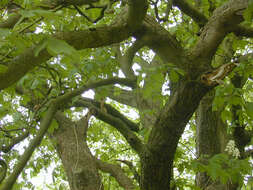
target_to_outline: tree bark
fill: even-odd
[[[221,119],[221,111],[212,111],[212,104],[214,97],[214,91],[211,91],[202,99],[198,108],[196,112],[196,127],[197,125],[196,134],[196,142],[197,156],[198,158],[204,156],[204,159],[208,159],[215,155],[220,153],[224,153],[229,137],[227,133],[227,126]],[[204,172],[199,172],[196,176],[196,182],[197,186],[204,190],[236,190],[238,186],[237,184],[230,184],[232,183],[223,184],[219,181],[214,181]]]
[[[56,115],[56,119],[59,124],[59,128],[53,133],[52,141],[56,143],[56,149],[62,161],[63,166],[67,175],[69,184],[71,190],[102,190],[103,186],[97,169],[96,164],[87,145],[85,141],[85,129],[88,124],[86,118],[84,118],[78,122],[73,122],[62,114],[58,112]]]

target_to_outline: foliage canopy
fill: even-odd
[[[253,40],[253,0],[149,0],[24,0],[1,0],[0,5],[0,92],[0,190],[19,189],[67,189],[76,190],[115,189],[140,190],[177,189],[249,189],[253,187],[252,172],[253,82],[253,56],[252,52]],[[51,175],[52,180],[45,179],[44,184],[34,184],[41,174]]]

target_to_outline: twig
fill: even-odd
[[[99,16],[94,20],[89,17],[82,12],[78,7],[79,6],[73,5],[74,7],[80,15],[86,18],[89,22],[96,23],[104,17],[104,13],[107,7],[107,5],[103,6],[98,6],[96,7],[92,5],[91,7],[90,7],[86,9],[96,8],[100,8],[102,9]]]

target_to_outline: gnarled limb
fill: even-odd
[[[231,0],[222,6],[216,9],[213,14],[208,21],[203,29],[203,30],[197,43],[193,49],[190,54],[191,58],[195,62],[191,66],[196,70],[197,67],[199,70],[206,69],[203,65],[209,65],[211,59],[214,55],[218,47],[226,35],[230,32],[234,30],[239,23],[243,21],[242,15],[236,13],[246,9],[248,5],[248,0]]]
[[[119,45],[114,46],[114,48],[116,52],[116,56],[119,63],[120,67],[122,71],[126,77],[131,79],[135,79],[136,77],[132,68],[133,60],[136,53],[139,50],[145,45],[143,41],[137,39],[133,44],[131,47],[129,47],[124,55],[122,55],[120,49]]]
[[[86,101],[78,101],[78,105],[80,106],[81,105],[89,108],[94,116],[99,119],[109,124],[119,131],[125,138],[129,144],[138,154],[142,154],[145,149],[145,145],[142,142],[133,132],[130,128],[126,122],[117,117],[110,115],[112,114],[106,113],[99,108],[95,106],[91,103]]]

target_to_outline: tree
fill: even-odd
[[[117,189],[121,188],[128,189],[156,190],[165,189],[236,189],[242,187],[245,180],[253,172],[249,160],[253,151],[247,147],[251,144],[253,111],[252,94],[252,44],[253,30],[252,26],[253,2],[248,0],[231,0],[227,1],[209,0],[169,0],[165,1],[125,0],[83,0],[1,1],[3,19],[0,24],[1,34],[0,67],[1,111],[1,158],[0,163],[2,167],[0,190],[18,189],[25,186],[32,187],[27,178],[38,174],[43,167],[56,166],[54,172],[55,179],[67,179],[70,190]],[[27,146],[22,155],[14,146],[22,142]],[[127,110],[136,110],[138,117],[134,119],[126,115]],[[183,154],[195,145],[195,137],[197,153]],[[82,95],[89,90],[93,90],[95,97]],[[68,188],[54,180],[55,188]],[[28,176],[25,172],[24,167],[31,168]],[[192,178],[196,174],[196,185]],[[249,177],[246,181],[251,184]],[[22,174],[22,178],[16,179]]]

